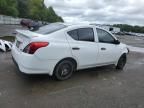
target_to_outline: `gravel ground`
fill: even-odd
[[[112,66],[108,66],[90,69],[84,70],[79,71],[75,73],[71,79],[61,82],[53,80],[52,78],[47,75],[35,75],[29,76],[21,74],[17,69],[13,63],[11,57],[10,53],[1,53],[0,60],[0,108],[41,108],[39,107],[46,108],[143,108],[144,106],[144,71],[143,73],[144,67],[144,54],[137,53],[131,52],[128,56],[128,61],[123,71],[118,71]]]
[[[0,24],[0,37],[5,36],[13,36],[14,34],[12,33],[15,33],[15,29],[28,29],[24,27],[23,27],[20,25],[4,25]]]
[[[125,35],[123,36],[116,36],[120,41],[127,44],[128,45],[135,46],[136,47],[140,47],[144,48],[144,37],[140,37],[132,36]]]

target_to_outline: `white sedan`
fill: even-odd
[[[126,63],[126,56],[128,52],[128,50],[125,44],[120,43],[111,33],[105,30],[94,25],[83,24],[81,25],[70,25],[63,23],[53,23],[42,27],[35,31],[21,30],[17,30],[17,33],[15,42],[12,48],[12,56],[14,61],[17,65],[20,71],[27,74],[48,74],[51,76],[55,76],[55,78],[59,80],[63,80],[67,79],[71,77],[73,72],[77,70],[107,65],[113,64],[115,65],[117,69],[123,69]]]

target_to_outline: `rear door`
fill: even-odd
[[[98,58],[98,64],[110,64],[116,62],[117,59],[120,52],[119,45],[114,44],[115,38],[108,32],[102,29],[98,28],[95,30],[97,30],[98,42],[98,47],[99,51]]]
[[[79,69],[82,68],[92,67],[96,65],[97,61],[98,51],[98,45],[95,41],[95,36],[94,36],[95,34],[94,29],[90,27],[84,27],[82,28],[74,29],[67,32],[68,38],[69,43],[71,48],[72,54],[77,60],[78,62],[78,67]]]

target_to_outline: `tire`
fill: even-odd
[[[122,70],[124,67],[126,63],[127,59],[127,58],[126,54],[123,54],[119,59],[117,64],[116,69],[118,69]]]
[[[58,64],[55,69],[54,72],[54,77],[58,80],[62,81],[68,79],[72,76],[73,72],[75,69],[75,65],[72,61],[68,60],[64,60],[59,63]]]
[[[9,46],[5,44],[6,51],[9,51]]]

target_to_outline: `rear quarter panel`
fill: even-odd
[[[71,56],[71,51],[65,35],[63,31],[56,31],[58,32],[52,33],[52,34],[37,38],[37,39],[34,40],[36,41],[40,41],[49,42],[49,45],[46,47],[41,48],[36,51],[35,56],[39,58],[39,59],[48,60],[60,60],[67,57],[71,57],[72,55]]]

